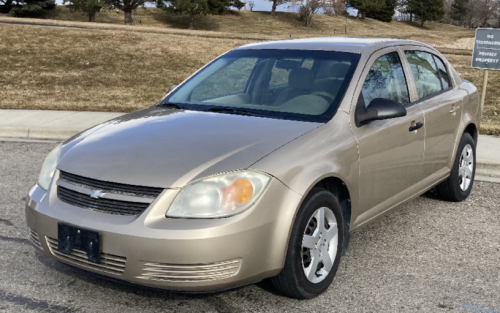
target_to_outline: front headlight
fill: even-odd
[[[168,217],[185,218],[215,218],[226,217],[238,214],[250,208],[262,194],[272,178],[264,173],[248,170],[243,170],[214,176],[193,182],[181,189],[165,215]]]
[[[38,185],[45,190],[49,190],[48,189],[57,166],[59,162],[60,157],[61,145],[59,145],[51,151],[47,156],[43,164],[39,177],[38,181]]]

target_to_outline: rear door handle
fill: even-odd
[[[414,126],[410,126],[409,129],[410,132],[420,129],[422,126],[423,128],[423,123],[421,122],[417,122]]]

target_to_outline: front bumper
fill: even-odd
[[[300,203],[301,197],[274,178],[265,193],[253,207],[234,217],[215,219],[174,219],[165,217],[165,212],[179,190],[166,189],[140,216],[122,216],[97,212],[73,206],[59,200],[54,182],[47,192],[36,185],[30,191],[26,203],[26,218],[30,231],[30,238],[37,250],[60,261],[92,272],[137,284],[181,291],[211,291],[225,289],[258,281],[278,274],[283,266],[290,231],[296,209]],[[58,230],[59,221],[99,232],[101,245],[101,265],[89,262],[85,253],[73,250],[70,255],[62,254],[57,250]],[[53,181],[57,181],[57,172]]]

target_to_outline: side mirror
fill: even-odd
[[[168,89],[167,94],[174,90],[176,88],[177,88],[178,85],[173,85]]]
[[[369,123],[376,120],[381,120],[394,118],[399,117],[406,116],[407,113],[405,107],[401,104],[395,101],[388,99],[378,98],[374,98],[370,103],[366,109],[363,108],[356,111],[356,122],[357,126],[361,126]]]

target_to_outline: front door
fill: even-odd
[[[361,78],[362,86],[359,91],[358,106],[368,106],[371,100],[378,98],[387,98],[398,102],[406,107],[407,116],[373,122],[359,127],[352,124],[354,134],[357,140],[360,158],[359,177],[359,215],[355,218],[354,225],[360,225],[375,217],[418,192],[418,184],[424,177],[422,173],[425,135],[423,128],[409,129],[411,127],[424,122],[423,112],[418,105],[410,105],[411,101],[406,80],[401,61],[401,54],[397,51],[387,52],[387,50],[373,55]]]

